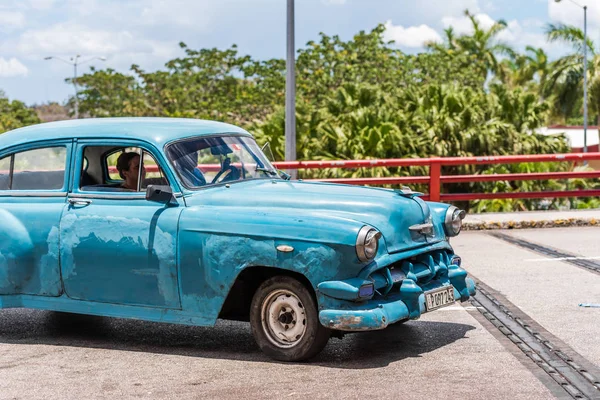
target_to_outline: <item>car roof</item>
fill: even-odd
[[[236,126],[220,122],[196,119],[140,117],[138,118],[96,118],[69,120],[39,124],[13,130],[0,135],[0,150],[7,147],[26,143],[45,140],[77,138],[84,139],[98,138],[105,139],[138,139],[154,144],[160,149],[167,143],[175,140],[197,136],[229,133],[242,134],[252,136],[248,132]]]

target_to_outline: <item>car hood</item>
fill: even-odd
[[[382,232],[388,252],[392,253],[437,242],[445,239],[444,233],[440,232],[439,225],[434,223],[435,234],[426,236],[417,231],[408,230],[412,226],[432,222],[431,212],[426,202],[412,194],[404,194],[393,190],[346,185],[310,182],[275,180],[250,180],[206,188],[186,197],[186,205],[191,206],[213,206],[222,209],[249,209],[259,213],[269,212],[288,215],[292,215],[297,218],[306,215],[317,219],[338,218],[350,219],[371,226]]]

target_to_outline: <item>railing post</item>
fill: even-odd
[[[440,202],[441,182],[441,158],[431,158],[429,173],[430,174],[429,189],[429,200],[431,201]]]

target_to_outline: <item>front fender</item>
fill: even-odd
[[[206,206],[185,208],[180,219],[178,247],[182,306],[185,310],[200,312],[204,317],[216,320],[223,304],[238,275],[245,269],[253,266],[276,267],[302,274],[310,281],[314,290],[320,282],[330,279],[343,279],[357,274],[365,265],[356,258],[355,247],[356,236],[363,224],[352,220],[336,217],[285,215],[264,210]]]

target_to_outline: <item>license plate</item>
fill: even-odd
[[[451,304],[455,302],[454,295],[454,290],[452,285],[447,287],[440,288],[426,292],[425,293],[426,307],[427,311],[431,311]]]

